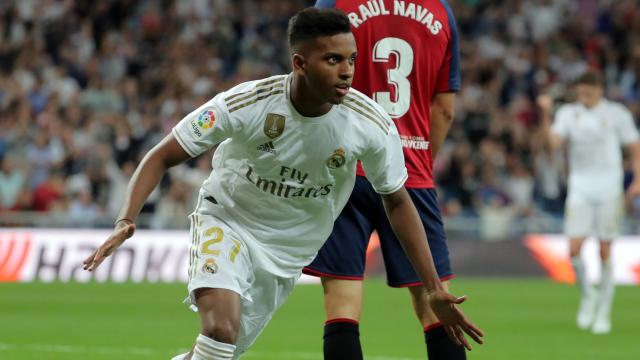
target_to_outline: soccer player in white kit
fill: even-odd
[[[202,326],[192,351],[173,359],[237,359],[248,349],[290,293],[304,266],[311,262],[331,231],[334,221],[344,206],[353,188],[357,160],[361,160],[374,187],[382,195],[391,223],[431,296],[431,304],[452,338],[459,343],[466,342],[464,333],[481,342],[482,331],[470,322],[457,305],[465,300],[444,292],[436,272],[419,217],[403,184],[407,177],[399,135],[392,121],[380,106],[362,94],[350,88],[356,54],[356,47],[347,16],[338,10],[305,9],[291,19],[288,32],[294,73],[244,83],[218,95],[182,119],[168,135],[145,156],[131,180],[127,196],[112,235],[83,264],[91,272],[135,231],[134,222],[146,198],[170,167],[218,146],[212,161],[213,171],[200,190],[200,199],[191,217],[191,238],[187,302],[199,311]]]
[[[623,164],[622,147],[628,148],[634,172],[634,180],[627,190],[627,196],[634,197],[640,195],[640,145],[638,132],[632,115],[623,105],[603,98],[603,84],[599,73],[590,71],[582,75],[576,83],[577,102],[563,105],[556,111],[554,123],[550,125],[552,103],[549,97],[541,97],[538,102],[543,112],[544,125],[548,130],[551,147],[557,149],[567,144],[569,156],[569,168],[568,191],[565,210],[565,234],[570,238],[570,252],[571,260],[581,292],[581,300],[577,316],[577,324],[580,329],[590,329],[594,333],[609,333],[611,329],[610,315],[614,292],[614,283],[610,258],[611,243],[619,234],[624,213]],[[599,240],[602,265],[601,280],[596,288],[591,287],[586,278],[585,265],[581,258],[581,250],[584,239],[592,235]]]

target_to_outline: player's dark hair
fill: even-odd
[[[302,42],[324,36],[331,36],[339,34],[351,32],[350,24],[346,15],[343,11],[336,9],[332,9],[306,8],[295,15],[290,19],[287,32],[288,38],[289,48],[292,49],[298,44]]]
[[[589,70],[584,73],[575,80],[575,85],[584,85],[597,86],[604,87],[604,81],[602,76],[600,72],[593,70]]]

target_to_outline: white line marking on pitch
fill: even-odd
[[[150,355],[167,352],[172,350],[152,348],[130,347],[88,347],[68,345],[52,344],[25,344],[21,345],[6,343],[0,343],[0,351],[17,350],[23,350],[35,352],[53,353],[57,353],[118,354]],[[266,356],[272,356],[281,359],[322,360],[322,354],[318,352],[289,352],[267,351],[252,351],[250,350],[242,357],[247,358],[262,358]],[[422,358],[393,357],[385,356],[367,356],[367,360],[419,360]],[[176,350],[175,354],[186,352],[187,348],[180,350]]]
[[[105,354],[122,353],[140,355],[150,355],[158,352],[158,351],[150,348],[128,347],[88,347],[68,345],[50,344],[26,344],[22,345],[14,344],[0,343],[0,351],[5,350],[24,350],[37,352],[54,353],[96,353]]]

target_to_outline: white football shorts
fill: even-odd
[[[247,241],[253,241],[245,235],[243,239],[234,229],[237,225],[221,213],[215,215],[208,211],[202,212],[197,211],[190,215],[191,223],[189,261],[189,276],[188,285],[189,297],[184,301],[197,311],[194,292],[198,288],[216,288],[232,290],[240,295],[242,304],[240,329],[236,344],[234,359],[238,359],[255,341],[275,312],[285,301],[295,286],[297,278],[283,278],[255,267],[251,260],[251,255],[247,247]]]
[[[599,240],[610,241],[618,237],[621,229],[624,212],[624,194],[618,194],[606,197],[584,196],[584,194],[578,194],[569,192],[566,202],[565,211],[565,234],[570,238],[594,236]]]

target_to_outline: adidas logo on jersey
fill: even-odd
[[[267,142],[258,146],[257,149],[258,150],[265,152],[269,152],[270,153],[275,154],[275,149],[274,145],[272,141],[268,141],[270,142]]]

